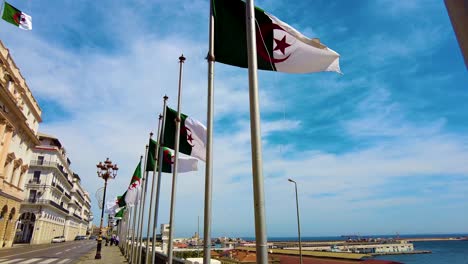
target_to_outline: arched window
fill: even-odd
[[[16,211],[16,210],[17,209],[13,208],[10,213],[9,216],[8,220],[10,221],[14,218]]]
[[[2,209],[2,210],[0,214],[0,220],[4,219],[5,216],[8,211],[8,208],[6,204]]]

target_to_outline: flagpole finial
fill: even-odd
[[[153,132],[150,132],[150,137],[154,136],[153,135]]]
[[[166,94],[163,98],[165,102],[168,98],[168,97]]]
[[[179,57],[179,60],[182,64],[186,59],[183,55],[183,54]]]

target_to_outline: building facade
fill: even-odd
[[[41,118],[41,110],[10,54],[9,51],[0,40],[0,248],[5,247],[9,247],[12,245],[19,215],[20,205],[24,197],[24,185],[26,176],[29,166],[29,162],[33,147],[40,144],[36,135]]]
[[[91,207],[89,194],[83,189],[79,175],[73,172],[71,168],[71,162],[66,153],[65,149],[56,137],[40,133],[38,133],[40,144],[33,148],[33,153],[26,179],[26,196],[21,207],[18,227],[18,231],[15,238],[15,243],[25,243],[38,244],[51,243],[52,238],[58,236],[64,236],[67,241],[72,240],[79,235],[86,235],[91,217]]]

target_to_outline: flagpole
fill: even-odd
[[[251,135],[252,162],[253,180],[254,206],[255,224],[257,264],[268,264],[265,210],[265,205],[263,180],[262,161],[261,130],[260,125],[260,116],[258,92],[257,67],[256,38],[255,27],[254,0],[246,0],[246,29],[247,37],[248,59],[250,111]]]
[[[131,215],[133,211],[133,207],[128,207],[129,210],[127,211],[126,220],[126,226],[124,242],[124,255],[128,260],[128,239],[130,228]]]
[[[130,259],[130,263],[134,263],[134,260],[133,262],[136,253],[135,240],[138,238],[135,238],[135,231],[137,228],[136,224],[138,219],[137,218],[138,212],[138,208],[136,207],[140,204],[136,205],[138,204],[134,204],[134,211],[133,222],[132,235],[132,239]],[[140,165],[143,158],[143,156],[140,156]],[[137,201],[138,202],[138,198]]]
[[[168,252],[168,264],[172,264],[173,256],[173,243],[172,243],[174,232],[174,215],[175,207],[176,189],[178,166],[179,147],[180,135],[180,121],[181,123],[180,114],[181,96],[182,82],[183,64],[186,58],[182,54],[179,58],[180,68],[179,73],[178,102],[177,109],[176,128],[175,135],[174,150],[175,154],[174,155],[173,169],[172,190],[171,195],[170,218],[170,226]]]
[[[215,59],[214,54],[214,21],[212,1],[210,1],[210,11],[209,34],[209,50],[207,58],[208,66],[208,75],[207,120],[207,141],[205,169],[205,187],[204,210],[204,250],[203,263],[210,263],[211,259],[211,220],[212,212],[211,208],[212,204],[212,145],[213,125],[214,103],[214,63]]]
[[[155,180],[155,175],[156,165],[153,169],[152,178],[151,192],[149,209],[148,216],[147,230],[146,237],[147,235],[146,244],[146,255],[144,263],[146,264],[148,261],[149,248],[150,234],[150,229],[152,213],[153,203],[154,189],[156,181]],[[156,137],[157,139],[160,132],[161,122],[160,124],[161,118],[159,118],[158,121],[158,127]],[[157,146],[156,145],[154,156],[156,160],[157,158]],[[150,136],[150,140],[151,140],[153,133],[151,133]],[[154,240],[153,239],[152,244],[154,244]]]
[[[162,150],[163,151],[164,136],[165,124],[166,112],[166,108],[168,97],[165,95],[163,98],[163,115],[159,117],[162,118],[162,128],[160,132],[158,146],[159,146],[158,157],[158,173],[156,189],[155,206],[153,229],[152,237],[154,242],[156,239],[156,235],[157,225],[159,206],[159,199],[161,182],[162,170],[162,164],[163,158],[159,158],[163,156]],[[151,264],[155,262],[155,243],[153,243],[152,246],[152,260]]]
[[[149,146],[147,144],[146,146],[144,166],[143,172],[144,171],[145,173],[143,179],[142,178],[143,184],[142,190],[143,192],[141,202],[140,210],[139,227],[138,231],[139,231],[138,235],[139,239],[139,245],[140,245],[138,249],[137,259],[136,263],[139,264],[141,263],[141,259],[143,244],[142,246],[143,241],[142,237],[143,231],[144,210],[145,208],[146,196],[148,181],[148,171],[146,171],[146,167],[148,156],[148,150]]]

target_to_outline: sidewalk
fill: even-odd
[[[87,254],[79,258],[77,264],[104,264],[104,263],[108,264],[110,263],[115,264],[128,263],[124,256],[122,254],[119,247],[117,246],[104,246],[103,244],[101,251],[101,259],[96,260],[95,258],[96,250],[92,250]]]

